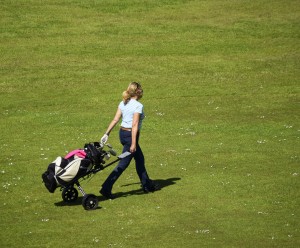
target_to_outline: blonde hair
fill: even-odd
[[[141,84],[137,82],[134,82],[130,83],[126,91],[124,91],[122,95],[124,104],[127,104],[131,98],[137,96],[137,98],[138,100],[142,98],[143,94],[143,90]]]

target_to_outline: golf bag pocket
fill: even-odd
[[[69,163],[68,160],[61,157],[57,157],[53,162],[49,164],[47,169],[42,175],[42,179],[45,186],[48,190],[50,193],[54,193],[59,184],[57,180],[56,179],[56,175],[64,170],[64,168],[68,166]]]
[[[48,190],[50,193],[54,193],[54,192],[57,187],[57,183],[54,176],[55,176],[55,168],[56,164],[53,162],[48,166],[47,171],[45,171],[42,175],[42,179],[45,186]]]
[[[56,168],[56,172],[54,177],[59,185],[66,186],[69,184],[71,184],[79,178],[87,174],[88,171],[91,170],[93,165],[90,160],[86,159],[77,158],[70,162],[65,166],[57,166]]]

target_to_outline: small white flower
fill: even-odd
[[[94,237],[96,238],[93,238],[93,242],[99,243],[97,242],[99,242],[99,238],[98,237]]]
[[[200,233],[205,234],[211,232],[207,229],[203,230],[196,230],[195,233]]]

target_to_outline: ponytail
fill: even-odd
[[[137,96],[137,100],[138,99],[142,98],[143,94],[143,90],[141,85],[139,84],[141,83],[133,82],[131,83],[130,83],[126,91],[124,91],[122,95],[123,101],[125,105],[128,103],[131,98],[132,97]]]
[[[125,105],[128,103],[131,97],[131,96],[128,91],[129,90],[127,90],[123,92],[122,95],[123,101]]]

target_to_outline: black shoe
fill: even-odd
[[[102,188],[100,191],[100,192],[105,198],[110,199],[115,199],[115,197],[111,192],[107,191],[106,191]]]
[[[144,192],[147,193],[156,191],[161,189],[159,185],[155,183],[151,180],[148,180],[146,184],[142,186]]]

